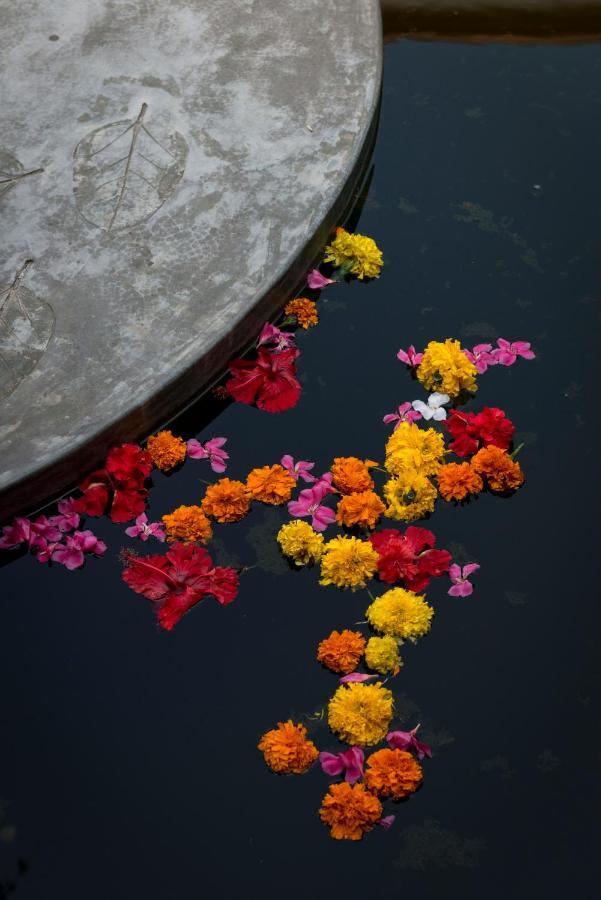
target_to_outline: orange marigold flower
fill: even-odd
[[[391,798],[398,801],[416,791],[423,781],[423,770],[411,753],[398,749],[390,749],[386,748],[374,752],[368,758],[364,778],[367,788],[381,798]]]
[[[177,541],[206,543],[212,536],[212,526],[201,506],[188,506],[182,505],[169,514],[164,515],[162,519],[165,525],[168,541]]]
[[[483,489],[483,482],[479,474],[473,469],[468,462],[462,463],[449,463],[441,467],[437,474],[439,492],[443,499],[447,501],[455,500],[461,501],[472,495],[480,493]]]
[[[242,482],[224,477],[208,487],[202,502],[202,507],[205,514],[214,518],[220,523],[235,522],[243,518],[249,511],[250,503],[245,486]]]
[[[369,473],[369,468],[378,464],[370,460],[363,461],[355,457],[339,457],[335,458],[331,470],[334,486],[343,494],[348,494],[373,490],[374,483]]]
[[[369,793],[361,782],[353,785],[344,782],[331,784],[320,808],[320,819],[331,828],[331,838],[338,839],[360,840],[364,833],[371,831],[382,815],[383,808],[378,798]]]
[[[181,438],[173,435],[170,430],[163,430],[154,435],[149,437],[147,441],[147,450],[155,466],[159,469],[165,471],[173,468],[185,460],[186,456],[187,448],[186,442]]]
[[[370,490],[344,495],[340,500],[337,507],[336,520],[339,524],[349,528],[355,526],[373,529],[386,508],[384,504],[376,493]]]
[[[519,464],[515,461],[504,451],[493,445],[489,445],[480,449],[471,460],[472,467],[478,474],[486,478],[489,488],[493,491],[502,492],[516,489],[522,485],[525,479],[523,472]]]
[[[306,728],[301,724],[295,724],[289,719],[286,723],[279,722],[276,728],[266,732],[261,738],[257,748],[263,753],[267,765],[275,772],[281,774],[301,774],[307,771],[317,758],[319,752],[312,741],[306,739]]]
[[[347,674],[355,671],[360,659],[364,652],[366,644],[366,640],[361,633],[345,629],[341,632],[334,630],[329,637],[319,643],[317,653],[317,660],[333,672]]]
[[[248,494],[252,499],[271,505],[280,505],[289,500],[296,483],[293,477],[279,464],[253,469],[247,477],[246,486]]]
[[[298,324],[305,330],[318,324],[319,318],[315,301],[305,298],[296,298],[286,304],[284,311],[285,315],[296,318]]]

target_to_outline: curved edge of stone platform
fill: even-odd
[[[166,423],[210,387],[223,373],[230,358],[245,350],[256,337],[263,322],[275,315],[289,297],[303,285],[307,271],[316,263],[335,226],[341,223],[355,204],[358,190],[368,166],[376,134],[382,79],[382,47],[380,8],[377,0],[358,0],[364,12],[368,7],[372,33],[363,35],[364,45],[371,56],[371,71],[367,103],[357,116],[359,124],[353,137],[353,149],[335,185],[322,190],[316,185],[312,227],[305,240],[280,256],[278,267],[267,273],[243,309],[237,309],[213,331],[202,352],[194,358],[184,358],[173,366],[154,391],[146,397],[121,404],[110,421],[98,421],[97,426],[73,437],[68,446],[36,463],[24,460],[21,473],[13,473],[8,483],[0,477],[0,521],[22,512],[31,512],[64,493],[83,475],[102,462],[110,446],[129,440],[140,440]],[[336,39],[335,26],[331,38]]]

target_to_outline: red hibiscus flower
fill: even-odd
[[[105,468],[94,471],[78,486],[84,495],[73,502],[76,512],[92,516],[99,516],[105,513],[110,503],[110,517],[112,521],[118,523],[132,520],[144,511],[148,493],[145,482],[152,468],[152,462],[148,453],[135,444],[125,444],[108,452]]]
[[[446,426],[454,439],[448,448],[459,456],[464,457],[472,455],[482,446],[494,445],[503,450],[507,450],[511,443],[515,426],[505,415],[504,411],[498,408],[485,407],[477,414],[452,410],[446,420]]]
[[[448,570],[452,558],[448,551],[434,549],[436,539],[432,532],[421,527],[409,526],[403,535],[398,529],[386,529],[371,536],[370,540],[379,555],[378,574],[381,580],[388,583],[401,581],[408,590],[418,592],[426,588],[432,577],[441,575]]]
[[[121,577],[136,592],[154,602],[159,625],[166,630],[171,630],[182,617],[186,613],[207,595],[213,595],[221,605],[226,605],[236,599],[240,577],[234,568],[215,567],[209,554],[205,549],[192,544],[174,543],[167,553],[141,557],[130,551],[124,554],[126,564]]]
[[[232,376],[225,385],[230,395],[239,402],[251,405],[255,403],[258,408],[270,412],[280,412],[294,407],[298,401],[301,391],[301,386],[295,376],[296,368],[294,361],[299,354],[295,348],[276,353],[272,353],[260,346],[256,360],[235,360],[228,366]]]

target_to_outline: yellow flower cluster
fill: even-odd
[[[383,265],[382,253],[372,238],[359,234],[352,234],[341,228],[337,228],[335,239],[326,247],[324,262],[330,262],[337,268],[342,269],[343,273],[355,275],[359,279],[378,277]]]
[[[370,638],[367,643],[365,651],[365,660],[368,668],[382,675],[387,675],[396,674],[402,665],[397,640],[390,635],[385,635],[381,637],[374,636]]]
[[[475,366],[462,351],[460,341],[448,338],[444,342],[430,341],[425,350],[422,360],[417,370],[417,377],[427,390],[444,393],[453,398],[464,392],[474,393],[477,389],[476,379],[477,371]]]
[[[401,475],[409,472],[426,476],[435,475],[441,467],[445,451],[443,435],[432,428],[423,429],[414,423],[402,422],[392,434],[388,440],[386,447],[385,469],[393,475]]]
[[[317,533],[307,522],[297,519],[283,525],[278,532],[277,541],[284,555],[293,561],[295,565],[300,567],[313,564],[320,560],[323,552],[324,539],[323,535]]]
[[[366,611],[366,617],[371,626],[377,631],[395,638],[402,642],[407,640],[415,643],[418,638],[426,634],[430,629],[434,611],[426,602],[423,595],[418,595],[403,588],[397,587],[389,590],[374,600]]]
[[[333,539],[325,544],[321,560],[321,585],[334,585],[338,587],[355,589],[366,586],[366,582],[376,573],[379,555],[369,542],[360,540],[354,537],[345,537],[341,536]]]
[[[389,728],[393,712],[393,696],[390,690],[382,686],[380,682],[373,684],[352,683],[341,685],[330,700],[328,708],[328,724],[332,731],[342,740],[351,745],[368,746],[378,743],[384,738]]]
[[[389,518],[409,522],[422,518],[429,513],[433,512],[437,495],[436,489],[426,476],[409,470],[385,483],[383,490],[384,496],[388,503],[386,514]]]

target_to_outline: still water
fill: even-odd
[[[320,327],[300,337],[303,396],[295,410],[276,416],[233,404],[205,427],[206,409],[193,410],[173,429],[187,437],[227,436],[234,479],[289,452],[325,470],[337,454],[381,459],[388,428],[381,417],[418,393],[395,356],[398,348],[455,335],[469,345],[500,336],[533,341],[538,360],[483,375],[476,405],[499,405],[516,424],[528,483],[508,501],[487,495],[463,509],[439,506],[431,522],[439,544],[482,564],[471,599],[448,598],[446,579],[433,580],[428,595],[437,612],[431,635],[404,652],[405,666],[395,684],[408,727],[419,719],[434,750],[422,790],[397,808],[394,828],[372,832],[360,844],[332,841],[316,814],[328,781],[316,766],[304,777],[278,778],[268,771],[255,747],[259,735],[278,720],[317,710],[333,691],[333,676],[313,661],[317,642],[331,631],[363,618],[366,596],[319,587],[315,571],[289,572],[273,540],[285,512],[257,506],[243,524],[218,526],[212,548],[220,563],[257,565],[243,576],[239,600],[223,609],[209,598],[168,634],[157,632],[149,603],[122,584],[116,553],[125,542],[122,527],[92,519],[91,528],[110,545],[106,556],[73,573],[22,557],[2,568],[0,810],[0,882],[14,881],[18,900],[192,900],[311,898],[552,898],[596,895],[601,754],[599,750],[598,455],[598,358],[601,306],[601,52],[598,47],[534,48],[401,43],[387,47],[382,117],[370,187],[356,228],[379,241],[387,265],[379,282],[334,286],[324,293]],[[199,501],[209,467],[191,461],[172,477],[156,476],[149,515],[153,521],[179,504]],[[311,729],[318,746],[335,748],[323,724]]]

